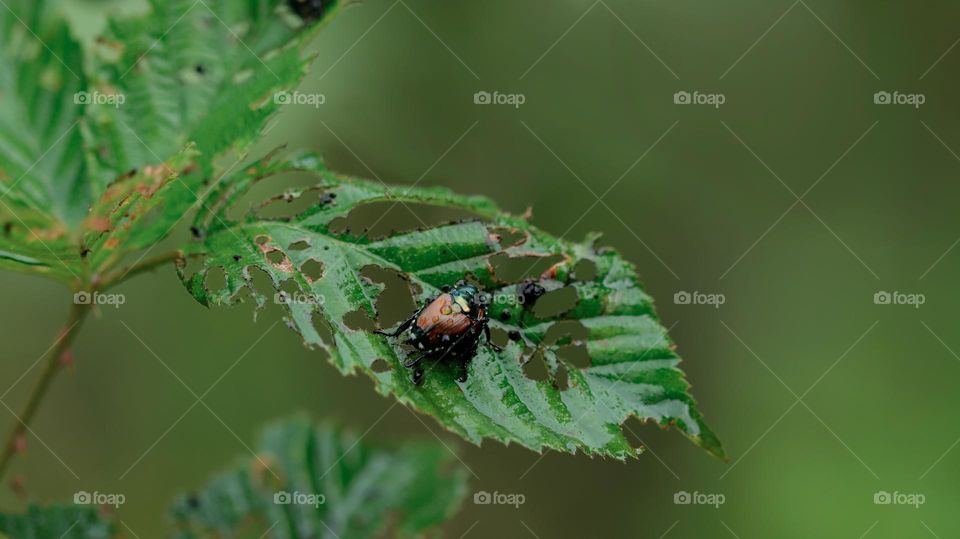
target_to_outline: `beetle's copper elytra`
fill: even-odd
[[[434,360],[457,360],[462,369],[458,381],[465,382],[467,378],[467,366],[475,354],[481,335],[485,336],[487,344],[499,351],[498,347],[490,341],[485,295],[481,294],[477,288],[460,280],[452,289],[447,289],[438,296],[431,298],[408,319],[391,332],[375,331],[375,333],[396,338],[409,329],[410,337],[405,341],[416,349],[404,363],[405,367],[413,369],[411,381],[418,386],[422,381],[424,373],[421,361],[426,358]]]

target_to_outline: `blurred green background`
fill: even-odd
[[[251,308],[206,310],[185,293],[171,268],[140,277],[121,288],[128,302],[91,320],[77,341],[74,371],[59,378],[33,429],[63,463],[31,437],[29,454],[14,463],[31,500],[66,500],[79,490],[125,493],[128,501],[116,514],[139,537],[160,537],[169,498],[247,452],[259,424],[300,409],[341,422],[375,440],[440,436],[473,470],[471,490],[523,494],[527,502],[519,508],[468,503],[444,529],[448,537],[958,537],[959,421],[960,346],[955,275],[960,274],[958,199],[960,195],[960,131],[957,83],[960,6],[954,2],[828,1],[673,2],[657,1],[462,2],[365,0],[336,18],[314,45],[319,57],[302,91],[325,94],[322,107],[287,107],[259,146],[262,153],[279,144],[320,150],[335,170],[403,185],[439,185],[489,196],[517,214],[532,205],[535,225],[576,240],[595,230],[636,264],[676,342],[703,412],[731,455],[730,463],[717,462],[677,433],[631,424],[652,451],[627,464],[491,444],[475,447],[444,433],[437,423],[375,394],[367,378],[343,378],[318,353],[306,351],[270,308],[251,323]],[[16,381],[51,344],[71,300],[65,288],[36,278],[3,274],[1,380]],[[80,33],[93,35],[105,12],[138,8],[135,2],[64,1]],[[474,92],[523,93],[523,106],[476,105]],[[724,94],[723,106],[673,104],[676,91]],[[683,305],[672,300],[679,291],[724,294],[723,306]],[[922,107],[874,104],[877,91],[925,95]],[[880,491],[924,494],[921,507],[873,503]],[[877,305],[873,295],[882,291],[924,295],[924,305]],[[721,507],[673,503],[680,491],[724,495]],[[138,338],[200,395],[243,355],[200,405]],[[3,400],[17,409],[33,379],[30,374]],[[24,502],[5,489],[0,498],[3,508]]]

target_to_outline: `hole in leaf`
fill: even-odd
[[[549,375],[542,351],[538,350],[531,356],[523,366],[523,372],[526,377],[537,382],[543,382],[549,380]]]
[[[508,332],[500,328],[490,327],[491,341],[495,344],[501,347],[505,347],[508,343],[508,339],[510,339]]]
[[[312,324],[323,342],[328,346],[335,346],[335,341],[332,328],[330,324],[322,313],[318,312],[314,312],[311,319]]]
[[[180,258],[175,261],[179,273],[187,280],[191,279],[199,271],[204,270],[206,255],[202,256],[192,256]]]
[[[350,329],[358,331],[366,331],[368,332],[377,329],[376,323],[368,314],[364,309],[358,309],[344,314],[342,321]]]
[[[381,328],[387,328],[395,326],[408,318],[415,309],[419,307],[413,299],[421,293],[419,286],[412,283],[406,275],[395,270],[375,265],[368,265],[361,268],[360,273],[362,277],[372,282],[383,284],[385,288],[376,299],[377,320]]]
[[[264,251],[264,254],[273,267],[281,271],[288,272],[292,271],[292,262],[283,252],[278,249],[273,248],[269,248]]]
[[[581,344],[572,344],[559,347],[555,352],[558,357],[575,368],[580,369],[585,369],[590,367],[592,363],[589,354],[585,345]]]
[[[311,284],[322,277],[324,267],[322,263],[312,258],[306,261],[300,266],[300,270]]]
[[[598,269],[596,263],[588,259],[582,259],[573,267],[573,275],[576,280],[581,281],[593,281],[598,276]]]
[[[562,364],[558,366],[557,371],[554,377],[553,385],[560,391],[565,391],[569,389],[569,382],[567,370],[568,369]]]
[[[575,287],[564,287],[545,293],[536,303],[533,310],[534,315],[539,318],[551,318],[556,317],[572,309],[578,303],[578,295]]]
[[[212,293],[218,292],[226,288],[227,284],[226,273],[223,267],[217,266],[207,271],[204,278],[204,286],[206,290]]]
[[[300,240],[292,243],[288,246],[288,250],[297,251],[302,251],[307,249],[311,246],[309,242],[305,240]]]
[[[334,234],[347,234],[357,237],[365,237],[372,240],[379,240],[396,234],[431,228],[451,223],[482,220],[479,216],[466,210],[425,204],[397,204],[393,202],[372,202],[359,205],[343,218],[333,219],[328,227]]]
[[[295,214],[297,210],[302,210],[302,205],[313,206],[318,200],[317,174],[298,172],[285,172],[277,174],[269,175],[256,179],[248,191],[236,198],[226,211],[227,220],[241,220],[253,214],[266,218]],[[303,193],[298,199],[287,204],[282,200],[284,193]],[[255,177],[261,173],[261,169],[250,167],[245,172],[251,177]],[[232,166],[232,161],[224,166]],[[268,210],[262,208],[270,205]],[[267,211],[265,215],[260,211]],[[270,203],[276,201],[275,205]],[[272,99],[272,94],[268,97]]]
[[[274,249],[266,252],[265,254],[268,260],[275,265],[277,264],[281,264],[286,258],[285,254],[278,249]]]
[[[567,344],[574,341],[581,341],[587,339],[589,335],[589,330],[578,320],[561,320],[550,326],[544,334],[543,341],[544,345]]]
[[[391,365],[385,360],[380,357],[371,364],[371,368],[375,373],[379,373],[388,372],[392,369]]]
[[[249,286],[255,294],[253,295],[272,296],[274,292],[274,282],[271,276],[266,271],[259,267],[255,266],[249,266],[245,269],[249,277]]]
[[[528,237],[526,232],[512,227],[495,227],[491,229],[491,233],[499,245],[504,249],[521,245],[527,241]]]
[[[280,291],[285,294],[289,298],[295,297],[301,293],[301,289],[298,283],[294,279],[290,278],[281,282]]]
[[[256,216],[266,219],[289,219],[301,214],[316,205],[320,200],[319,188],[312,188],[304,190],[289,190],[282,194],[269,198],[261,203],[255,211]]]
[[[560,255],[526,255],[512,256],[506,253],[497,253],[489,258],[496,280],[506,283],[513,283],[520,282],[525,279],[538,278],[558,263],[565,259]]]
[[[643,429],[646,423],[636,416],[632,415],[620,425],[620,431],[632,448],[636,449],[638,454],[642,451],[646,451],[647,445],[640,436],[639,432],[643,431],[645,437],[652,434],[655,438],[657,429]]]

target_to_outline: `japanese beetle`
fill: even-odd
[[[390,332],[376,330],[375,333],[391,337],[397,337],[409,330],[410,337],[404,341],[415,349],[403,363],[404,368],[413,369],[411,380],[416,386],[422,382],[424,371],[420,361],[427,359],[438,361],[458,361],[460,368],[459,383],[467,380],[467,365],[475,355],[481,335],[486,338],[486,344],[498,351],[502,350],[490,340],[487,311],[487,296],[481,293],[478,288],[461,280],[453,288],[444,287],[442,293],[426,301],[412,316]]]

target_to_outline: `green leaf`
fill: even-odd
[[[100,515],[95,507],[74,505],[66,506],[45,506],[31,505],[23,514],[0,514],[0,538],[5,534],[11,539],[47,539],[51,538],[68,539],[109,539],[115,537],[115,526]]]
[[[86,82],[81,67],[81,47],[71,38],[64,22],[56,17],[43,0],[29,1],[12,1],[0,8],[0,222],[4,226],[0,238],[0,268],[40,273],[63,280],[69,280],[79,273],[79,249],[74,249],[68,236],[69,228],[82,219],[87,206],[95,195],[86,179],[86,171],[80,124],[83,110],[74,103],[75,94],[82,90]]]
[[[97,155],[98,173],[111,177],[146,164],[164,162],[192,141],[207,161],[230,149],[242,149],[257,138],[265,120],[280,107],[274,94],[291,89],[305,75],[309,61],[300,47],[318,28],[304,29],[302,21],[291,13],[285,0],[254,0],[243,2],[228,0],[152,0],[150,13],[136,19],[114,22],[93,55],[92,88],[124,96],[124,105],[115,107],[96,107],[90,122],[91,143],[106,145]],[[337,7],[335,2],[326,13],[330,17]]]
[[[0,10],[0,218],[4,227],[0,239],[0,267],[48,275],[65,282],[84,284],[131,253],[160,242],[201,199],[201,194],[223,176],[224,167],[242,163],[246,150],[283,101],[275,97],[296,87],[305,74],[312,58],[303,52],[307,43],[339,9],[338,1],[327,4],[323,17],[302,19],[289,8],[287,0],[151,0],[148,12],[137,17],[111,21],[106,31],[85,48],[73,40],[59,13],[41,0],[7,0]]]
[[[442,446],[410,443],[396,447],[383,447],[364,442],[353,434],[325,426],[313,427],[302,417],[270,426],[262,433],[257,449],[257,458],[247,460],[215,477],[200,492],[182,496],[174,504],[172,515],[183,539],[199,537],[229,537],[243,530],[253,531],[256,537],[269,530],[269,538],[326,538],[355,539],[378,536],[407,537],[418,535],[440,524],[456,510],[464,498],[466,486],[464,469],[454,468],[453,455]]]
[[[537,451],[552,449],[625,458],[635,454],[620,427],[631,416],[676,428],[715,456],[723,457],[722,447],[697,410],[667,332],[658,322],[651,299],[640,286],[634,267],[613,251],[595,248],[593,242],[573,243],[553,238],[519,218],[504,213],[486,198],[460,196],[443,189],[408,189],[399,194],[378,183],[339,176],[325,170],[317,157],[302,156],[282,161],[263,160],[229,181],[233,189],[216,192],[206,206],[217,210],[200,216],[197,223],[202,240],[191,247],[191,255],[203,255],[200,269],[193,273],[181,267],[181,276],[193,296],[204,304],[225,305],[236,303],[245,289],[251,290],[259,306],[269,297],[253,289],[253,273],[266,273],[276,290],[296,293],[301,301],[284,301],[289,326],[299,332],[308,346],[326,349],[343,373],[362,372],[374,379],[377,390],[436,418],[443,426],[477,444],[484,438],[517,443]],[[377,318],[377,301],[383,286],[364,275],[370,265],[399,273],[408,283],[418,305],[461,278],[471,278],[495,297],[490,327],[501,332],[519,332],[500,354],[480,345],[465,383],[457,383],[455,366],[439,363],[430,367],[421,386],[414,386],[402,364],[407,354],[398,341],[346,323],[345,317]],[[420,204],[471,211],[475,218],[375,239],[353,235],[343,229],[352,212],[391,203]],[[287,192],[282,200],[306,199],[313,202],[299,215],[267,219],[254,210],[238,220],[229,220],[225,211],[251,184],[277,170],[312,171],[319,181],[315,188]],[[534,279],[549,292],[533,306],[515,301],[523,275],[509,275],[504,261],[541,265]],[[547,313],[540,308],[567,299],[569,304],[562,312]],[[537,365],[548,373],[547,380],[534,380],[526,371]],[[221,288],[207,289],[222,269],[226,284]],[[579,365],[567,354],[573,352],[590,357],[586,365]],[[323,269],[319,279],[307,269],[318,263]]]

